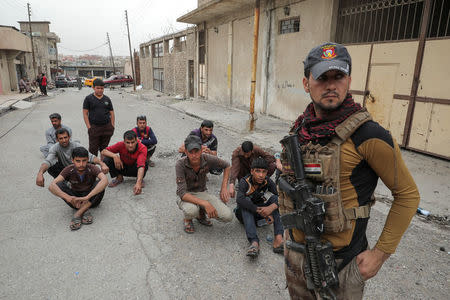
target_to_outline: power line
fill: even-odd
[[[129,29],[128,14],[126,9],[125,12],[125,16],[127,29],[128,35],[128,39],[130,55],[130,60],[132,69],[133,77],[133,90],[136,91],[136,77],[134,65],[134,61],[131,48],[130,34]]]
[[[59,46],[60,48],[71,51],[78,52],[87,52],[98,49],[108,44],[108,42],[106,42],[94,48],[83,50],[77,50],[64,47],[60,45]]]

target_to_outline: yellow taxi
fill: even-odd
[[[91,78],[87,78],[84,83],[85,87],[86,86],[92,87],[93,85],[93,81],[98,78],[101,79],[103,78],[101,77],[95,77]]]

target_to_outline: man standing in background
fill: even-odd
[[[98,78],[93,81],[94,94],[93,93],[85,97],[83,104],[83,115],[86,126],[88,130],[89,142],[89,152],[96,156],[99,150],[100,152],[107,147],[114,132],[115,117],[112,103],[110,98],[103,94],[104,90],[104,82]]]

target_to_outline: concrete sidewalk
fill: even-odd
[[[157,101],[172,108],[199,119],[207,119],[212,120],[215,124],[240,134],[242,141],[246,140],[250,140],[272,153],[282,150],[279,142],[287,133],[292,123],[287,121],[264,115],[258,115],[254,132],[248,132],[249,112],[240,109],[223,106],[219,104],[202,100],[177,100],[174,98],[155,91],[141,90],[134,93],[140,98],[144,100]],[[450,214],[450,162],[440,159],[407,150],[402,150],[402,154],[403,158],[418,186],[421,197],[420,207],[431,212],[434,216],[446,218],[447,222]],[[375,193],[378,199],[389,202],[393,199],[390,191],[380,180]]]
[[[29,92],[31,93],[17,93],[5,95],[0,95],[0,114],[5,112],[11,109],[11,107],[20,101],[28,101],[35,97],[36,97],[37,93],[33,93]]]

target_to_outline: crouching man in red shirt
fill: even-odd
[[[137,136],[135,132],[131,130],[124,132],[124,141],[119,142],[101,151],[101,154],[105,157],[104,162],[109,168],[110,175],[113,179],[109,185],[109,187],[114,187],[123,182],[123,176],[133,177],[137,177],[136,183],[133,189],[135,195],[142,193],[143,184],[143,180],[148,168],[148,163],[146,162],[147,154],[147,148],[137,140]]]

